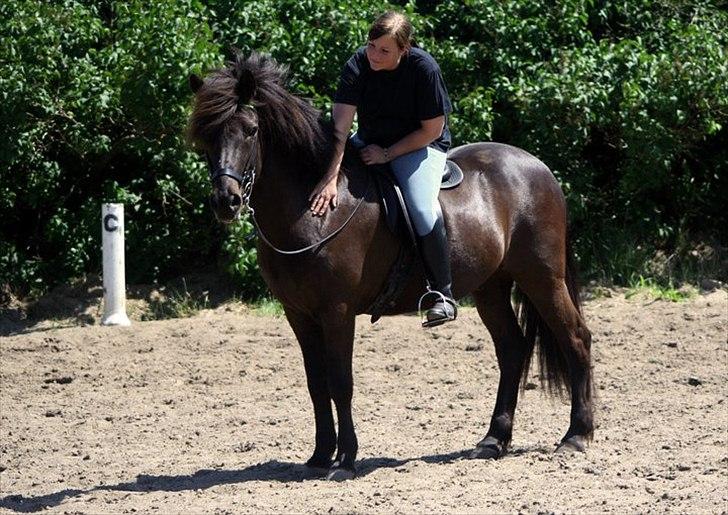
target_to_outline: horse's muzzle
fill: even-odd
[[[242,197],[236,193],[225,194],[214,194],[210,195],[210,205],[216,217],[220,222],[229,223],[238,218],[240,214],[242,206]]]

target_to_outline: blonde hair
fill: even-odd
[[[371,42],[385,35],[391,36],[395,41],[401,50],[407,50],[416,44],[412,38],[413,28],[411,23],[407,16],[395,11],[387,11],[376,19],[369,29],[368,37]]]

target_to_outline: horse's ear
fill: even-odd
[[[249,103],[255,93],[256,85],[255,77],[251,71],[247,69],[243,69],[240,73],[236,89],[239,99],[239,103],[244,104]]]
[[[195,74],[191,74],[189,77],[189,84],[192,91],[192,92],[196,94],[198,90],[202,87],[203,83],[203,79],[202,79],[198,76]]]

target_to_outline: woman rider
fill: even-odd
[[[336,207],[337,179],[347,140],[356,113],[358,120],[358,130],[349,140],[360,149],[361,159],[368,165],[389,163],[401,189],[415,229],[430,289],[441,294],[426,316],[423,326],[434,326],[456,318],[457,308],[452,296],[449,251],[444,222],[438,199],[439,188],[446,159],[446,152],[451,143],[447,120],[451,105],[439,67],[433,57],[423,50],[413,46],[411,22],[402,14],[390,11],[379,17],[370,28],[367,46],[359,49],[348,61],[344,67],[334,99],[333,116],[337,146],[329,169],[310,197],[313,215],[324,215],[329,206]]]

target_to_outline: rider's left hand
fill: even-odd
[[[369,165],[386,163],[388,161],[386,153],[384,149],[378,145],[372,144],[361,149],[360,154],[361,158],[365,164]]]

